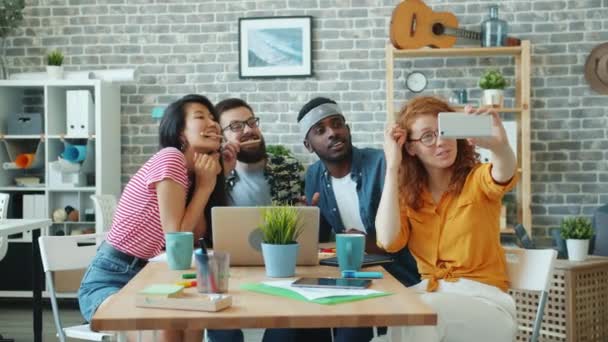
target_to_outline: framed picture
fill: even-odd
[[[239,78],[266,77],[304,77],[312,75],[312,54],[311,50],[312,42],[311,32],[312,26],[312,16],[293,16],[289,17],[271,17],[239,18]]]

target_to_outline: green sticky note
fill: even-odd
[[[338,296],[321,298],[313,300],[309,300],[296,292],[286,289],[267,285],[260,283],[247,283],[241,285],[241,289],[261,293],[304,301],[327,305],[331,305],[344,303],[392,295],[392,293],[384,292],[375,294],[347,296]]]
[[[155,285],[150,285],[145,288],[138,293],[140,294],[147,295],[162,296],[166,296],[170,297],[178,294],[185,288],[181,285],[165,284],[153,284]]]

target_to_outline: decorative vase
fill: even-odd
[[[63,66],[52,66],[48,65],[47,67],[46,65],[47,74],[50,79],[63,79],[64,74],[63,71]]]
[[[266,274],[269,277],[283,278],[284,277],[290,277],[295,275],[296,262],[299,248],[299,244],[296,243],[287,245],[278,245],[262,243],[262,252],[265,266]]]
[[[486,47],[501,46],[505,45],[504,42],[507,35],[508,27],[506,21],[502,20],[498,18],[498,5],[491,5],[489,8],[489,18],[481,23],[481,46]]]
[[[2,37],[0,37],[0,80],[9,79],[8,68],[5,55],[6,49],[6,38]]]
[[[482,91],[481,102],[481,106],[490,106],[496,108],[503,107],[504,101],[504,91],[501,89],[486,89]]]
[[[589,245],[589,240],[573,239],[567,239],[566,242],[567,246],[568,258],[571,261],[585,261],[588,255]]]

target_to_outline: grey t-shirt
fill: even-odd
[[[235,169],[238,180],[228,192],[228,201],[230,206],[267,206],[272,204],[272,202],[269,183],[264,174],[265,160],[261,163],[249,164],[238,162]]]

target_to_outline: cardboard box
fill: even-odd
[[[85,268],[80,270],[60,271],[54,272],[54,282],[56,293],[73,293],[78,291],[83,275],[84,277]]]

